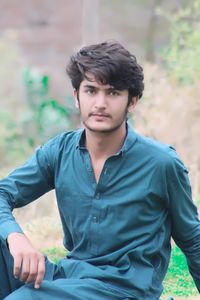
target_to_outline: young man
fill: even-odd
[[[127,125],[127,113],[133,110],[143,91],[143,72],[136,60],[123,46],[116,42],[107,42],[85,47],[71,57],[67,70],[72,82],[76,104],[79,109],[84,129],[60,134],[41,147],[26,163],[0,182],[0,232],[1,236],[0,269],[0,291],[1,299],[14,300],[22,299],[31,300],[35,299],[104,300],[159,299],[162,292],[162,282],[166,273],[171,251],[170,240],[172,236],[186,256],[189,268],[198,289],[200,292],[200,224],[198,220],[196,207],[192,201],[191,190],[186,169],[178,157],[174,149],[139,135]],[[70,252],[57,266],[51,263],[35,249],[13,217],[11,212],[15,208],[26,205],[52,189],[56,190],[57,200],[64,233],[64,244]]]

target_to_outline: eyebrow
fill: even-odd
[[[87,84],[82,86],[85,88],[89,88],[98,89],[100,88],[93,85]],[[118,90],[114,87],[111,86],[105,89],[105,90],[109,91]]]
[[[87,84],[82,86],[85,88],[98,88],[98,87],[91,85]]]

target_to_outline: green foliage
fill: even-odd
[[[40,105],[41,100],[42,102],[47,100],[49,96],[49,76],[47,75],[41,75],[38,71],[34,71],[30,69],[25,69],[23,76],[24,84],[25,84],[27,100],[30,106],[33,110],[37,110],[37,106]]]
[[[71,130],[73,126],[73,121],[72,119],[75,112],[71,107],[67,107],[51,97],[49,91],[49,82],[50,84],[49,76],[45,74],[41,74],[35,71],[28,69],[26,69],[24,73],[24,80],[26,92],[26,96],[30,109],[30,113],[29,120],[31,120],[31,127],[29,126],[29,133],[32,132],[31,136],[32,144],[34,144],[42,142],[62,131]],[[71,99],[68,98],[69,105]]]
[[[4,110],[0,110],[0,116],[1,120],[0,127],[1,134],[0,147],[0,161],[1,165],[15,164],[17,161],[21,161],[32,153],[34,148],[39,144],[43,143],[60,132],[70,130],[75,127],[74,120],[75,111],[73,106],[71,97],[68,97],[67,100],[69,107],[66,106],[51,97],[49,91],[49,85],[50,81],[48,75],[37,72],[30,69],[26,69],[23,74],[23,79],[26,95],[26,99],[28,104],[28,108],[14,118],[12,114]]]
[[[28,102],[30,108],[30,112],[29,119],[31,119],[32,129],[31,128],[32,138],[32,143],[34,144],[39,142],[43,142],[60,132],[72,129],[71,115],[72,111],[62,104],[60,104],[57,100],[50,97],[49,90],[49,76],[45,74],[41,74],[35,71],[28,69],[26,69],[24,73],[24,80],[26,91],[27,102]],[[24,123],[27,125],[27,122]]]
[[[16,160],[19,160],[30,152],[31,146],[29,142],[29,140],[24,140],[22,129],[16,121],[14,121],[12,116],[9,112],[1,110],[0,113],[0,120],[1,118],[0,127],[1,136],[0,143],[0,150],[1,166],[4,164],[10,164],[10,162],[16,162]]]
[[[35,113],[38,132],[43,139],[46,139],[49,135],[49,130],[51,135],[54,134],[58,133],[59,131],[69,129],[70,127],[69,119],[70,115],[68,111],[65,106],[60,104],[54,99],[49,99],[46,101],[39,104]]]
[[[200,62],[199,58],[200,54],[200,0],[190,1],[190,6],[184,9],[180,9],[176,14],[172,16],[168,16],[171,23],[171,35],[170,44],[168,48],[163,52],[163,56],[170,74],[173,77],[184,84],[192,84],[195,80],[200,78]]]

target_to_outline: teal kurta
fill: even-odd
[[[70,300],[77,299],[93,300],[100,299],[132,299],[153,300],[158,299],[162,291],[162,282],[167,270],[171,251],[170,242],[171,235],[186,255],[190,269],[198,289],[200,290],[200,224],[198,220],[196,207],[192,201],[190,184],[188,178],[188,171],[178,157],[174,149],[138,134],[128,127],[127,135],[123,146],[120,151],[106,160],[97,185],[88,152],[84,145],[85,135],[82,129],[77,131],[64,133],[54,138],[40,148],[36,152],[26,163],[0,182],[0,236],[5,240],[10,232],[23,232],[12,216],[11,210],[28,204],[50,190],[55,189],[57,198],[58,207],[64,231],[64,245],[69,251],[67,258],[61,261],[58,267],[48,263],[46,279],[43,283],[40,290],[35,291],[31,285],[21,288],[15,295],[20,294],[20,290],[29,290],[29,294],[38,293],[36,297],[26,299],[68,299],[63,291],[67,289]],[[48,278],[56,280],[49,285],[47,280],[50,273],[54,274]],[[57,292],[57,298],[50,297],[53,293],[52,289]],[[16,297],[8,299],[21,299]]]

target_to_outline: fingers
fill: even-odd
[[[33,282],[35,279],[37,275],[38,264],[37,259],[31,259],[29,265],[29,269],[30,267],[29,271],[27,279],[26,277],[24,281],[27,283]]]
[[[20,276],[22,261],[22,257],[23,256],[19,255],[18,256],[14,258],[14,260],[13,273],[15,278],[19,278]]]
[[[41,257],[38,264],[38,269],[37,276],[36,278],[34,287],[37,288],[39,288],[41,284],[41,283],[43,280],[45,272],[45,263],[44,256],[41,256]]]
[[[24,257],[22,262],[22,266],[21,270],[20,279],[22,282],[26,282],[27,278],[29,277],[30,269],[30,262],[29,257]]]
[[[20,255],[19,255],[14,258],[14,271],[13,271],[15,278],[19,278],[22,282],[28,283],[35,282],[34,286],[35,288],[39,288],[44,277],[45,271],[45,260],[43,255],[42,254],[38,254],[31,257],[26,256],[24,257]]]

